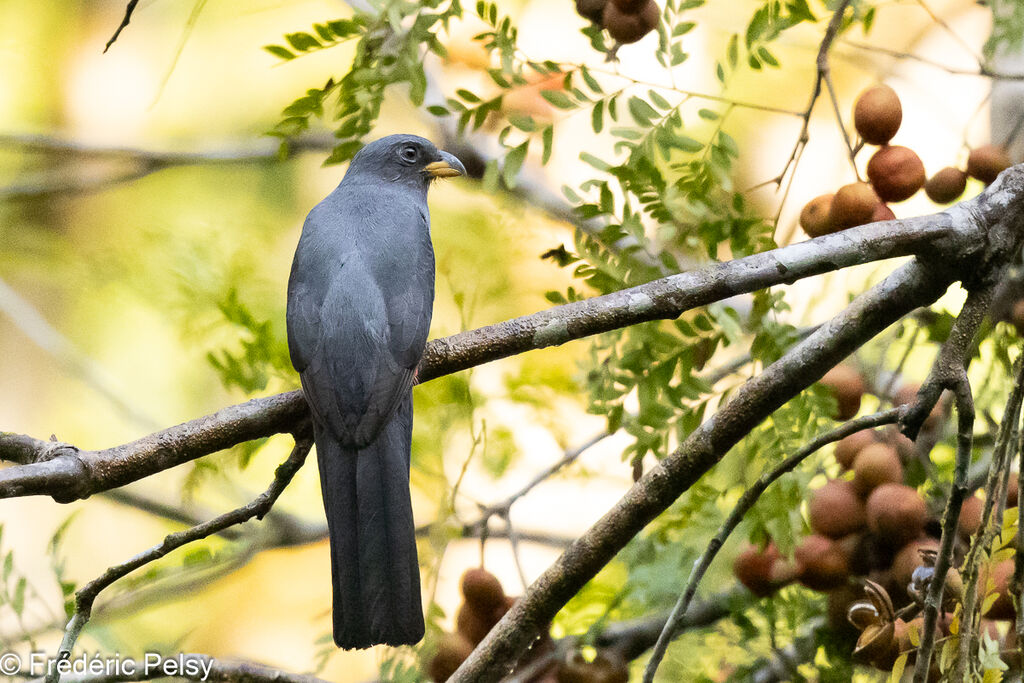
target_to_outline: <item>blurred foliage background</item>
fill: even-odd
[[[298,386],[284,347],[284,290],[304,214],[340,180],[345,165],[324,165],[334,141],[320,121],[284,156],[271,136],[285,106],[347,70],[355,54],[347,43],[284,62],[260,48],[319,22],[353,15],[341,1],[143,1],[125,31],[105,55],[102,49],[125,11],[122,1],[0,2],[0,427],[92,448],[109,447],[241,401]],[[238,539],[215,538],[180,551],[115,588],[86,631],[84,646],[135,655],[156,648],[243,657],[344,682],[370,679],[394,652],[337,653],[330,644],[330,581],[316,468],[307,464],[281,498],[277,522],[247,524]],[[643,410],[643,389],[607,396],[600,371],[632,333],[525,354],[417,387],[413,485],[417,523],[435,523],[420,548],[435,628],[452,627],[459,574],[480,562],[481,542],[456,538],[460,522],[474,520],[478,505],[501,501],[570,449],[598,434]],[[291,444],[284,436],[232,449],[128,487],[128,494],[60,506],[39,498],[3,502],[2,552],[13,551],[9,585],[25,576],[25,607],[4,612],[0,627],[3,643],[55,649],[67,592],[182,526],[158,513],[165,505],[202,519],[245,502],[264,489]],[[537,193],[500,193],[493,178],[441,183],[430,195],[439,282],[432,338],[544,309],[572,290],[587,296],[651,276],[633,269],[601,283],[539,256],[558,248],[589,256],[570,225],[537,207]],[[955,38],[915,2],[888,3],[868,33],[856,27],[833,50],[833,76],[846,104],[865,85],[884,78],[901,92],[905,124],[898,141],[917,150],[929,169],[955,162],[967,143],[988,139],[983,109],[988,83],[890,57],[881,48],[941,56],[947,65],[970,65],[988,32],[989,13],[971,1],[930,2],[955,28]],[[715,65],[761,3],[748,0],[693,8],[685,62],[671,71],[675,88],[713,95],[692,104],[729,117],[687,117],[687,135],[704,140],[726,131],[739,151],[729,170],[729,191],[748,188],[779,173],[799,130],[823,24],[809,22],[777,38],[771,48],[781,68],[737,69],[725,87],[714,78]],[[690,566],[759,464],[790,451],[824,426],[828,397],[811,391],[752,436],[571,603],[555,622],[556,637],[666,607]],[[560,542],[587,527],[629,487],[632,466],[662,455],[743,376],[713,387],[684,387],[687,417],[631,426],[591,447],[566,473],[545,482],[512,508],[514,528],[549,539],[521,544],[518,569],[507,540],[493,538],[484,545],[485,564],[513,595],[557,557]],[[742,608],[710,630],[684,635],[669,652],[664,680],[692,680],[753,662],[795,631],[820,598],[788,588],[767,607]],[[748,192],[751,239],[728,242],[715,257],[799,239],[794,219],[803,201],[848,181],[850,170],[831,111],[819,105],[786,205],[772,186]],[[530,58],[582,63],[642,79],[665,80],[655,58],[656,36],[622,48],[613,66],[593,49],[570,0],[507,0],[498,5],[519,26],[518,47]],[[535,144],[524,164],[552,193],[595,176],[580,151],[610,159],[618,153],[612,133],[594,134],[584,114],[564,113],[527,87],[513,106],[540,122],[554,122],[555,144],[545,167]],[[770,297],[760,301],[762,361],[893,266],[876,263],[787,288],[786,308]],[[472,39],[483,23],[469,16],[437,34],[449,57],[430,62],[445,95],[486,90],[488,56]],[[785,550],[804,527],[799,506],[807,486],[826,466],[817,461],[786,478],[764,497],[741,537],[770,532]],[[690,318],[689,344],[688,373],[700,341],[710,343],[716,368],[745,351],[750,341],[723,305]],[[403,130],[439,140],[438,119],[411,104],[404,84],[386,92],[371,138]],[[647,225],[648,238],[677,246],[675,257],[701,261],[712,233],[669,235]],[[657,325],[635,333],[643,364],[659,357]],[[725,561],[702,583],[702,594],[727,590],[733,583]],[[921,196],[899,207],[902,217],[936,210]],[[881,345],[866,352],[866,364],[903,351]],[[922,377],[930,359],[926,353],[912,370]]]

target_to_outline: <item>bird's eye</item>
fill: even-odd
[[[402,148],[400,152],[402,159],[408,162],[415,162],[418,156],[418,151],[416,147],[410,145]]]

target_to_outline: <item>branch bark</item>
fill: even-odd
[[[687,311],[733,296],[864,263],[915,254],[960,261],[980,250],[979,233],[985,226],[972,216],[981,212],[988,192],[965,204],[978,204],[962,214],[953,209],[931,216],[871,224],[778,249],[668,277],[602,296],[573,303],[429,342],[418,371],[421,382],[530,350],[543,348],[653,320],[673,319]],[[68,502],[123,485],[242,442],[293,430],[309,413],[300,390],[252,400],[115,447],[93,451],[7,432],[0,432],[0,458],[22,464],[0,471],[0,498],[49,494],[58,502]]]

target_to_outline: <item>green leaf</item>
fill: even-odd
[[[447,108],[441,105],[431,105],[427,107],[427,111],[433,115],[439,117],[448,115],[450,113]]]
[[[657,111],[647,102],[641,98],[634,96],[629,99],[628,105],[630,112],[635,121],[642,126],[651,126],[651,120],[659,116]]]
[[[554,106],[561,109],[570,109],[574,107],[574,103],[565,92],[557,90],[541,90],[540,95],[547,101]]]
[[[468,90],[460,88],[461,89],[456,90],[456,94],[461,98],[466,101],[472,103],[476,103],[481,101],[480,97]]]
[[[12,609],[19,617],[23,614],[25,595],[27,585],[27,581],[25,577],[20,577],[17,582],[14,594],[11,600],[11,605]]]
[[[595,134],[600,133],[603,127],[604,102],[603,100],[597,102],[592,110],[591,117],[592,128]]]
[[[302,32],[285,34],[285,38],[290,45],[296,50],[302,52],[317,49],[322,47],[321,43],[309,33]]]
[[[603,92],[598,81],[593,76],[587,68],[582,68],[580,72],[583,79],[592,92],[598,94],[602,94]]]
[[[607,172],[611,170],[612,166],[593,155],[585,151],[580,153],[580,158],[581,160],[599,170]]]
[[[542,165],[546,165],[550,159],[553,146],[553,126],[549,124],[542,133],[542,142],[543,146],[542,151]]]
[[[276,45],[264,45],[263,49],[273,55],[284,60],[291,60],[297,56],[282,46]]]
[[[728,61],[731,68],[735,69],[738,63],[738,34],[733,34],[730,39],[727,52]]]
[[[502,171],[502,178],[506,186],[510,188],[515,187],[518,174],[525,160],[529,144],[529,140],[514,148],[506,155]]]
[[[664,110],[671,109],[671,104],[655,90],[651,89],[648,93],[655,107]]]

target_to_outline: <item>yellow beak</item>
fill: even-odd
[[[459,176],[465,174],[465,168],[459,160],[446,152],[442,152],[443,159],[429,163],[423,169],[434,178],[443,177],[441,178]]]

